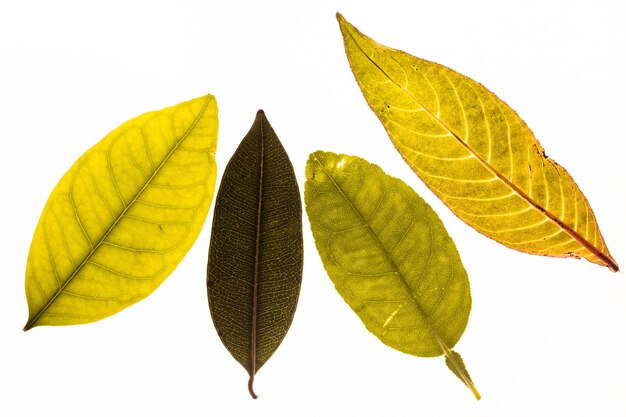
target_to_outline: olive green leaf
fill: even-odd
[[[339,293],[361,319],[369,331],[390,347],[412,355],[427,357],[445,355],[447,366],[480,398],[458,353],[451,350],[460,338],[467,324],[471,305],[471,298],[468,278],[455,246],[437,215],[416,193],[400,180],[387,175],[377,166],[357,157],[318,151],[311,154],[306,167],[305,204],[316,246],[326,270]]]
[[[216,173],[214,157],[217,143],[217,106],[213,96],[207,95],[163,110],[147,113],[126,122],[110,133],[78,159],[53,190],[46,204],[35,232],[28,257],[25,286],[30,315],[25,330],[41,325],[65,325],[93,322],[113,314],[144,298],[154,291],[175,268],[193,244],[204,222],[212,200]]]
[[[511,248],[528,253],[557,257],[583,258],[617,272],[618,266],[608,251],[589,203],[567,171],[548,157],[528,126],[509,106],[480,84],[448,68],[381,45],[364,35],[338,14],[338,18],[349,63],[368,104],[384,125],[391,140],[404,159],[433,192],[461,219],[481,233]]]
[[[258,111],[253,125],[226,166],[216,199],[207,271],[207,286],[210,311],[219,336],[227,349],[249,374],[248,390],[253,398],[257,398],[253,388],[255,374],[276,350],[284,338],[294,317],[300,290],[303,264],[302,213],[299,190],[293,168],[286,152],[262,111]]]

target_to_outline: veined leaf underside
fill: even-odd
[[[412,190],[399,180],[387,176],[377,167],[359,158],[319,151],[311,154],[307,167],[307,182],[305,186],[305,202],[315,241],[325,268],[339,293],[361,319],[368,329],[384,343],[398,350],[418,356],[446,356],[448,364],[455,374],[479,397],[466,371],[451,349],[461,336],[466,326],[471,304],[468,279],[455,247],[436,215]]]
[[[295,313],[301,284],[303,253],[300,197],[294,171],[286,152],[263,112],[259,110],[253,125],[235,152],[225,169],[216,200],[207,270],[207,288],[211,315],[220,338],[233,357],[245,368],[249,375],[248,390],[253,398],[257,398],[253,385],[256,373],[274,353],[287,333]]]
[[[380,119],[394,144],[404,159],[433,192],[462,220],[486,236],[517,250],[541,255],[581,257],[616,271],[619,267],[608,251],[588,201],[565,169],[547,157],[529,128],[509,106],[480,84],[448,68],[381,45],[361,33],[338,15],[349,61],[356,79],[369,105]]]
[[[153,291],[174,268],[190,247],[201,227],[211,202],[215,172],[214,156],[217,132],[216,105],[212,96],[206,96],[159,111],[148,113],[124,123],[83,155],[55,187],[41,216],[29,255],[26,283],[30,314],[25,330],[40,324],[71,324],[95,321],[110,315],[143,298]]]

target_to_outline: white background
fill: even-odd
[[[442,205],[402,161],[363,98],[348,67],[335,15],[338,10],[362,31],[382,43],[449,66],[481,82],[519,112],[536,134],[549,155],[568,169],[591,202],[612,255],[626,269],[626,165],[624,161],[626,134],[626,14],[620,1],[420,1],[126,1],[1,1],[0,9],[0,178],[2,185],[0,212],[0,416],[126,416],[149,415],[212,416],[552,416],[626,416],[626,278],[585,261],[537,257],[509,250],[468,228]],[[196,243],[179,267],[152,296],[112,317],[87,325],[20,330],[28,317],[23,285],[27,250],[41,210],[54,185],[77,157],[119,124],[139,114],[206,94],[215,94],[219,108],[218,182],[227,160],[250,127],[257,109],[263,108],[290,155],[302,188],[307,154],[318,149],[361,155],[411,185],[439,214],[458,247],[472,284],[473,306],[468,327],[457,346],[483,398],[479,402],[446,368],[442,358],[417,358],[389,349],[372,336],[337,294],[321,266],[305,216],[305,267],[299,307],[287,339],[256,377],[257,401],[250,399],[246,389],[247,375],[221,344],[211,322],[206,299],[205,271],[212,213]]]

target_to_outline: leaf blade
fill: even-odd
[[[212,319],[223,344],[249,374],[248,389],[253,398],[257,397],[253,388],[255,374],[274,353],[284,338],[292,322],[297,304],[302,276],[303,252],[300,197],[295,175],[287,154],[263,112],[259,111],[252,126],[226,167],[216,200],[207,272],[207,292]]]
[[[387,175],[378,167],[358,157],[318,151],[310,155],[306,168],[305,199],[306,209],[317,248],[325,268],[340,295],[362,320],[368,330],[390,347],[415,356],[431,357],[443,355],[452,357],[451,349],[459,340],[467,324],[471,307],[471,298],[467,276],[455,247],[439,219],[429,206],[403,182]],[[466,372],[463,367],[457,375],[479,396]]]
[[[368,104],[381,121],[395,147],[413,170],[436,195],[463,221],[484,235],[516,250],[545,256],[583,258],[617,272],[618,266],[608,251],[589,203],[567,171],[547,156],[531,131],[513,109],[480,84],[448,68],[379,44],[359,31],[338,14],[338,18],[351,68]]]
[[[61,179],[50,195],[36,228],[28,257],[25,286],[30,315],[24,330],[40,325],[60,325],[88,323],[107,317],[146,297],[171,273],[192,245],[204,222],[212,199],[216,170],[214,155],[217,139],[217,107],[212,96],[208,95],[157,111],[147,113],[125,122],[82,155]],[[172,203],[174,197],[183,203],[178,207]]]

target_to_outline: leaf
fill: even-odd
[[[305,204],[316,246],[326,270],[339,293],[360,318],[369,331],[390,347],[415,356],[432,357],[444,354],[447,362],[455,374],[480,398],[459,356],[450,350],[460,338],[467,324],[471,305],[471,298],[468,278],[455,246],[437,215],[416,193],[400,180],[387,175],[377,166],[357,157],[318,151],[310,155],[306,168]]]
[[[286,335],[295,314],[301,283],[303,263],[302,212],[297,182],[292,165],[283,147],[263,112],[259,110],[254,123],[226,167],[216,199],[207,271],[208,300],[213,321],[224,345],[249,374],[248,390],[253,398],[257,398],[253,388],[255,374],[276,350]]]
[[[41,325],[65,325],[93,322],[113,314],[144,298],[154,291],[175,268],[193,244],[205,220],[213,195],[216,172],[214,157],[217,141],[217,106],[213,96],[207,95],[163,110],[147,113],[126,122],[110,133],[78,159],[53,190],[42,213],[31,244],[26,273],[26,292],[29,308],[29,318],[24,330]]]
[[[480,84],[448,68],[381,45],[364,35],[338,14],[338,18],[348,59],[355,77],[370,107],[382,122],[391,140],[404,159],[425,183],[458,217],[484,235],[516,250],[545,256],[583,258],[617,272],[618,266],[609,253],[589,203],[567,171],[548,157],[526,124],[509,106]]]

